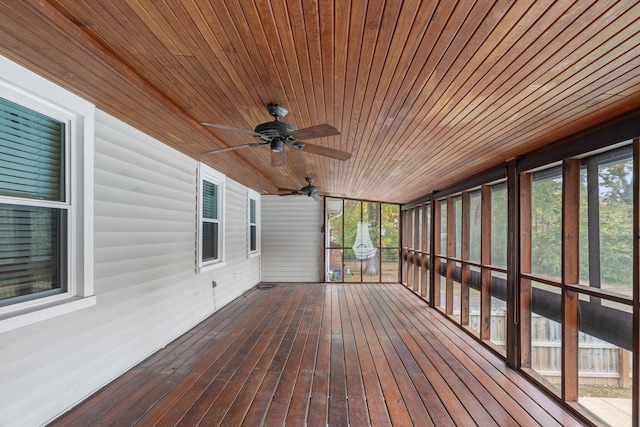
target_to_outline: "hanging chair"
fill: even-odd
[[[354,244],[352,248],[354,250],[356,258],[362,260],[372,258],[376,253],[377,249],[374,245],[369,234],[369,223],[365,222],[360,222],[358,225],[356,238]]]

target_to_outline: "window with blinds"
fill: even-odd
[[[198,250],[197,267],[199,272],[224,265],[224,211],[223,207],[226,176],[203,164],[199,164],[198,171],[199,178],[198,207]]]
[[[219,227],[218,202],[218,185],[214,183],[204,180],[203,182],[202,205],[202,260],[205,261],[217,260],[219,257],[218,243]]]
[[[260,203],[259,204],[260,196],[255,190],[248,189],[248,228],[247,232],[248,236],[248,248],[247,252],[249,257],[258,255],[260,251],[260,231],[259,227]]]
[[[66,291],[66,245],[68,206],[66,202],[65,167],[65,149],[66,131],[64,123],[4,99],[0,98],[0,242],[0,305],[6,305]]]
[[[253,198],[250,201],[250,251],[252,252],[256,251],[257,247],[257,235],[256,212],[256,202]]]

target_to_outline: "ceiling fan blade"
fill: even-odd
[[[260,134],[253,131],[246,130],[233,127],[217,123],[209,122],[202,122],[201,124],[205,126],[212,127],[220,129],[232,131],[249,135],[254,137],[263,138],[264,136]]]
[[[304,194],[299,190],[295,189],[283,188],[279,188],[278,187],[277,192],[279,196],[299,196]]]
[[[299,140],[302,140],[339,135],[341,133],[334,127],[328,124],[321,124],[314,126],[300,129],[290,132],[285,135],[291,136]]]
[[[248,144],[229,147],[203,152],[200,154],[204,155],[215,154],[223,152],[235,150],[249,147],[253,147],[263,145],[263,143],[252,143]]]
[[[347,160],[351,158],[352,154],[348,152],[317,145],[305,143],[302,143],[303,147],[302,146],[301,151],[307,152],[320,155],[330,157],[339,160]]]
[[[293,193],[297,194],[301,192],[300,191],[296,189],[284,188],[278,188],[277,191],[279,193],[283,192],[288,193]]]
[[[286,152],[284,149],[283,151],[277,152],[271,151],[271,166],[274,167],[280,167],[286,165]]]

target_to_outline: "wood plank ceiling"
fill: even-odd
[[[549,143],[637,108],[640,104],[640,5],[637,1],[589,0],[496,0],[404,0],[371,1],[289,0],[159,0],[23,0],[0,2],[0,53],[95,103],[101,109],[227,174],[233,179],[264,193],[276,193],[278,187],[301,188],[306,176],[314,177],[321,191],[350,197],[403,203],[448,186]],[[212,121],[247,130],[271,119],[265,107],[270,102],[282,103],[290,109],[285,121],[299,128],[328,122],[341,130],[341,136],[313,139],[312,143],[353,153],[346,162],[288,149],[286,167],[271,167],[268,147],[255,147],[203,157],[203,151],[253,142],[251,136],[200,126],[201,121]]]

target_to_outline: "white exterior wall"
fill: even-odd
[[[261,198],[262,208],[262,281],[269,282],[279,281],[284,282],[314,282],[323,281],[323,234],[321,230],[323,222],[323,204],[315,199],[303,196],[298,197],[264,196]]]
[[[225,198],[225,266],[205,273],[196,274],[196,226],[197,162],[102,112],[97,111],[95,127],[94,270],[96,302],[94,306],[0,334],[0,426],[34,426],[43,424],[64,412],[195,325],[223,305],[237,297],[260,281],[260,257],[247,257],[247,188],[227,178]],[[211,281],[218,282],[214,293]]]

